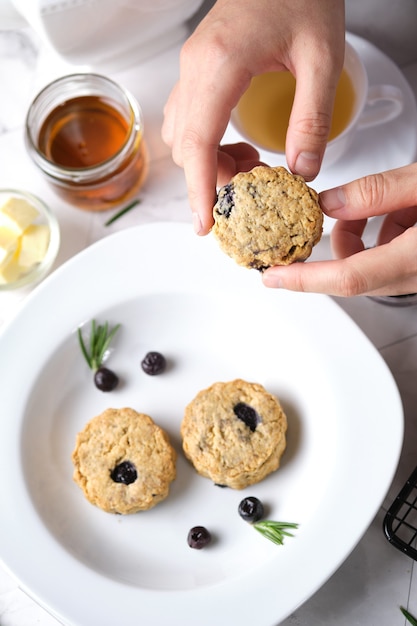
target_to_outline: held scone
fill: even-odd
[[[137,412],[130,408],[114,409],[110,408],[89,421],[81,432],[77,435],[75,448],[72,455],[74,470],[73,478],[83,491],[86,498],[93,504],[110,513],[128,514],[150,509],[168,496],[170,484],[176,477],[176,453],[169,441],[167,434],[147,415]]]
[[[262,271],[273,265],[286,265],[307,259],[310,255],[314,246],[321,238],[323,227],[323,214],[319,205],[317,193],[305,183],[304,178],[292,174],[283,167],[258,166],[247,172],[240,172],[233,177],[230,182],[219,190],[218,198],[213,210],[213,215],[215,223],[212,230],[223,251],[231,257],[240,265]]]
[[[199,474],[211,479],[215,484],[241,489],[258,482],[277,469],[286,446],[287,419],[276,397],[266,391],[262,385],[238,379],[228,382],[218,382],[199,392],[186,408],[181,427],[181,433],[184,453]]]

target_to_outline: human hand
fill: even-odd
[[[417,222],[417,163],[408,166],[362,178],[340,187],[322,192],[319,196],[323,212],[337,220],[331,234],[332,249],[336,260],[301,263],[296,263],[290,266],[269,268],[263,275],[263,282],[268,287],[283,288],[295,291],[315,292],[338,296],[373,295],[403,295],[417,292],[417,228],[412,228]],[[375,247],[366,250],[362,239],[363,232],[369,217],[385,215]]]
[[[216,182],[222,184],[244,168],[248,169],[257,164],[253,154],[242,157],[239,149],[227,147],[218,149],[232,111],[249,84],[252,76],[269,71],[290,70],[297,79],[296,92],[287,135],[286,154],[289,168],[309,180],[313,179],[319,171],[330,126],[334,96],[344,57],[344,0],[256,0],[218,0],[214,6],[184,45],[180,56],[180,79],[170,95],[165,108],[165,116],[162,132],[165,142],[172,147],[174,161],[184,169],[196,233],[205,235],[213,224],[212,210],[216,197]]]

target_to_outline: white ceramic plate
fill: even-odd
[[[337,162],[331,166],[323,169],[311,185],[319,192],[351,181],[366,175],[380,172],[413,163],[417,156],[417,110],[415,98],[410,86],[400,69],[393,61],[372,44],[361,37],[348,33],[347,39],[361,55],[367,70],[370,85],[387,84],[398,86],[404,93],[404,109],[399,117],[383,125],[370,128],[357,132],[346,154]],[[261,160],[272,166],[279,165],[287,166],[285,158],[266,151],[260,151]],[[223,138],[223,143],[234,143],[243,140],[235,128],[230,123]],[[330,233],[334,222],[325,215],[324,234]]]
[[[276,625],[319,588],[349,554],[375,516],[391,482],[402,444],[403,420],[400,398],[387,365],[353,322],[328,297],[264,289],[257,273],[241,268],[221,252],[212,237],[197,238],[189,225],[171,223],[136,227],[105,238],[55,271],[29,296],[22,310],[0,335],[1,420],[0,445],[1,559],[23,588],[65,623],[74,625],[221,626]],[[224,489],[197,475],[181,454],[179,428],[185,406],[200,389],[214,382],[239,377],[259,382],[280,398],[289,418],[288,445],[280,469],[258,485],[243,491]],[[179,454],[177,476],[168,498],[150,511],[130,516],[109,515],[88,503],[72,479],[71,455],[77,433],[90,418],[111,406],[129,406],[146,413],[167,430]],[[107,394],[96,390],[77,343],[76,328],[92,319],[122,324],[107,362],[123,381],[118,389]],[[271,519],[298,522],[299,530],[280,547],[268,541],[237,515],[238,502],[249,494],[263,499]],[[151,378],[141,371],[140,362],[147,350],[160,350],[171,363],[165,374]],[[200,551],[190,549],[185,538],[193,525],[205,525],[214,535],[213,545]]]

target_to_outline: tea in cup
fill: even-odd
[[[370,86],[364,63],[359,54],[350,43],[346,41],[344,66],[338,84],[335,99],[331,127],[323,163],[324,167],[334,163],[345,153],[351,142],[356,131],[387,122],[396,118],[403,110],[403,93],[397,86],[382,84]],[[288,71],[270,72],[253,77],[250,85],[239,101],[232,113],[231,120],[236,129],[244,139],[259,149],[275,155],[285,156],[285,147],[286,135],[294,97],[296,84],[294,76]]]

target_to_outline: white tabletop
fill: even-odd
[[[110,75],[135,93],[144,111],[146,137],[150,154],[149,176],[140,196],[141,202],[136,208],[109,227],[104,225],[110,214],[89,213],[74,208],[60,200],[41,178],[29,159],[24,148],[22,128],[27,107],[34,94],[51,79],[74,70],[41,46],[37,38],[28,30],[16,31],[0,31],[0,187],[25,189],[40,196],[54,209],[60,223],[62,242],[56,266],[64,262],[85,247],[116,230],[156,221],[191,221],[186,189],[182,170],[173,164],[169,151],[160,138],[163,104],[177,76],[179,44],[157,55],[152,59]],[[353,626],[404,626],[404,619],[398,606],[408,606],[410,611],[417,615],[417,580],[413,561],[390,545],[383,535],[382,522],[387,508],[408,476],[417,464],[417,320],[415,307],[389,307],[361,296],[353,299],[338,299],[339,303],[365,332],[392,370],[403,400],[405,415],[405,443],[397,473],[383,506],[360,542],[342,566],[319,591],[284,622],[285,626]],[[16,581],[0,565],[0,626],[56,626],[59,622],[23,592]],[[6,324],[24,302],[28,290],[0,294],[0,326]],[[325,236],[315,250],[314,258],[330,258],[329,238]],[[413,89],[417,94],[417,63],[402,68]],[[369,238],[378,225],[375,220],[371,225]]]

